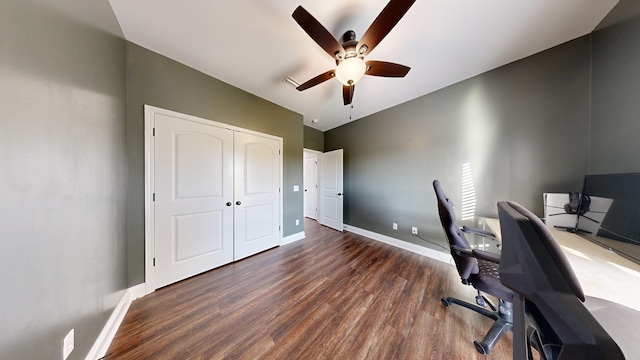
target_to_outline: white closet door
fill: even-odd
[[[234,259],[238,260],[279,245],[280,241],[279,217],[280,213],[279,191],[280,181],[280,142],[271,138],[240,132],[235,132],[234,195]]]
[[[324,153],[320,157],[320,222],[321,224],[335,229],[342,232],[344,227],[343,220],[343,150],[340,149]]]
[[[233,260],[233,131],[193,121],[184,118],[155,113],[155,120],[154,176],[155,186],[154,221],[155,244],[155,287],[158,288],[228,263]]]

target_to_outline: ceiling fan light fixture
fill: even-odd
[[[298,86],[302,85],[295,80],[289,76],[285,77],[282,81],[294,88],[300,87]]]
[[[336,78],[344,85],[352,85],[356,83],[364,76],[366,69],[366,65],[363,59],[358,57],[352,57],[344,60],[339,63],[336,69],[335,74]]]

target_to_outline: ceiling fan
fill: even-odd
[[[391,0],[385,7],[365,32],[361,39],[357,42],[355,32],[351,30],[346,31],[343,35],[340,42],[317,20],[301,6],[297,7],[292,15],[295,20],[310,37],[336,61],[337,67],[313,78],[300,85],[295,89],[302,91],[335,77],[343,84],[343,95],[344,105],[350,105],[353,99],[355,83],[365,75],[388,77],[403,77],[409,72],[410,67],[394,63],[381,61],[364,61],[364,57],[373,50],[400,20],[416,0]]]

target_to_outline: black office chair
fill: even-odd
[[[498,274],[499,255],[476,249],[472,249],[465,237],[464,232],[495,238],[493,234],[482,230],[466,227],[460,228],[456,223],[453,203],[444,193],[438,180],[433,180],[433,186],[437,197],[439,217],[450,246],[450,251],[463,284],[473,286],[478,292],[475,305],[453,297],[445,297],[440,300],[446,306],[456,304],[477,312],[495,321],[482,341],[474,341],[475,348],[482,354],[490,354],[493,347],[505,331],[510,330],[512,326],[512,307],[511,303],[514,293],[501,283]],[[497,297],[499,301],[497,309],[481,292]],[[484,307],[488,304],[491,310]]]
[[[522,206],[514,202],[498,202],[498,208],[502,238],[502,254],[499,269],[501,282],[515,291],[514,301],[513,350],[515,359],[533,359],[532,348],[537,349],[542,360],[571,360],[575,359],[588,360],[604,359],[611,360],[624,359],[623,353],[615,342],[583,305],[585,298],[581,287],[566,257],[550,232],[538,217]]]

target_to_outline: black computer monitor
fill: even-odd
[[[589,211],[585,212],[583,216],[578,216],[577,229],[584,230],[585,235],[604,246],[628,256],[635,258],[640,262],[640,173],[626,173],[622,174],[611,174],[589,175],[585,176],[582,192],[590,197]]]

